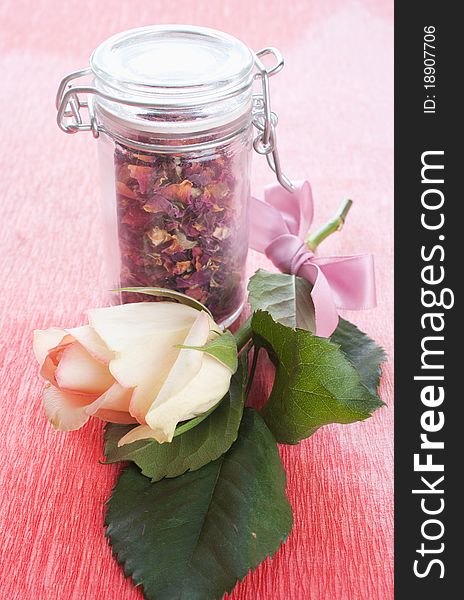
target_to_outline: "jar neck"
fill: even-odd
[[[187,123],[188,117],[174,114],[164,114],[164,121],[156,111],[140,111],[130,120],[116,114],[97,102],[94,106],[95,115],[98,121],[100,130],[116,141],[134,149],[151,152],[170,153],[205,150],[227,143],[251,127],[253,114],[253,101],[250,93],[249,102],[241,110],[238,116],[232,120],[226,120],[222,118],[220,124],[215,126],[215,120],[190,119]]]

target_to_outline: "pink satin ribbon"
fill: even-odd
[[[313,220],[314,211],[312,194],[310,184],[306,181],[297,184],[297,189],[292,193],[287,191],[277,183],[265,188],[265,201],[252,197],[250,210],[251,224],[251,236],[250,247],[265,254],[280,271],[307,279],[313,285],[311,296],[315,311],[316,335],[328,338],[338,326],[338,309],[358,310],[376,307],[374,264],[371,254],[362,254],[346,256],[316,257],[307,247],[304,240]]]

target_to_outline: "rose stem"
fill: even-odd
[[[346,217],[353,203],[352,199],[348,199],[343,202],[334,216],[316,232],[312,234],[308,234],[306,241],[307,248],[311,251],[315,251],[321,242],[334,232],[341,230],[345,222]]]
[[[258,361],[258,356],[260,351],[260,347],[254,346],[253,351],[253,355],[252,364],[250,369],[247,383],[245,393],[245,399],[247,399],[250,392],[254,377]]]
[[[236,340],[238,350],[239,354],[245,347],[251,339],[252,335],[251,322],[251,315],[240,327],[234,335]]]

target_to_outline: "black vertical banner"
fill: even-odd
[[[464,154],[460,144],[464,132],[462,90],[463,24],[457,13],[456,3],[425,1],[416,2],[396,2],[395,15],[395,455],[395,599],[400,600],[413,598],[449,600],[462,596],[459,576],[464,573],[460,540],[464,532],[463,521],[464,504],[462,491],[464,444],[463,414],[464,394],[462,382],[464,378],[463,319],[459,304],[464,274],[463,188]]]

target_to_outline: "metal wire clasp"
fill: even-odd
[[[94,113],[92,97],[97,93],[96,88],[89,86],[74,86],[72,82],[77,79],[85,77],[91,74],[91,69],[87,68],[72,73],[65,77],[61,82],[56,97],[57,119],[57,123],[61,130],[69,134],[81,131],[91,131],[96,139],[99,135],[98,124]],[[81,109],[87,109],[89,118],[88,122],[84,122],[81,113]]]
[[[277,147],[276,128],[278,120],[276,115],[271,109],[269,78],[283,69],[284,61],[282,55],[276,48],[268,47],[255,52],[255,62],[257,69],[254,79],[260,79],[262,86],[262,92],[253,95],[253,124],[259,132],[253,141],[253,146],[257,153],[265,156],[270,167],[275,174],[278,181],[287,191],[292,192],[296,189],[291,181],[282,171]],[[86,85],[73,85],[77,80],[87,77],[92,73],[90,67],[71,73],[61,81],[56,97],[57,123],[61,130],[70,134],[80,131],[92,131],[94,137],[99,138],[100,128],[94,112],[94,99],[96,95],[106,100],[134,106],[146,107],[146,102],[123,100],[98,90],[94,87]],[[272,67],[267,68],[260,59],[267,55],[272,55],[276,62]],[[84,120],[82,113],[83,109],[87,111],[88,119]]]
[[[253,113],[253,124],[259,132],[253,143],[253,147],[258,154],[265,155],[268,163],[270,167],[275,174],[278,181],[287,191],[292,192],[295,190],[295,186],[287,176],[282,172],[279,155],[277,149],[276,128],[278,121],[277,116],[271,109],[269,78],[280,71],[284,65],[284,60],[282,54],[275,48],[271,47],[267,47],[255,53],[255,63],[258,71],[255,75],[255,79],[261,79],[262,85],[262,93],[254,94]],[[270,68],[266,68],[260,58],[270,54],[276,59],[276,64]]]

